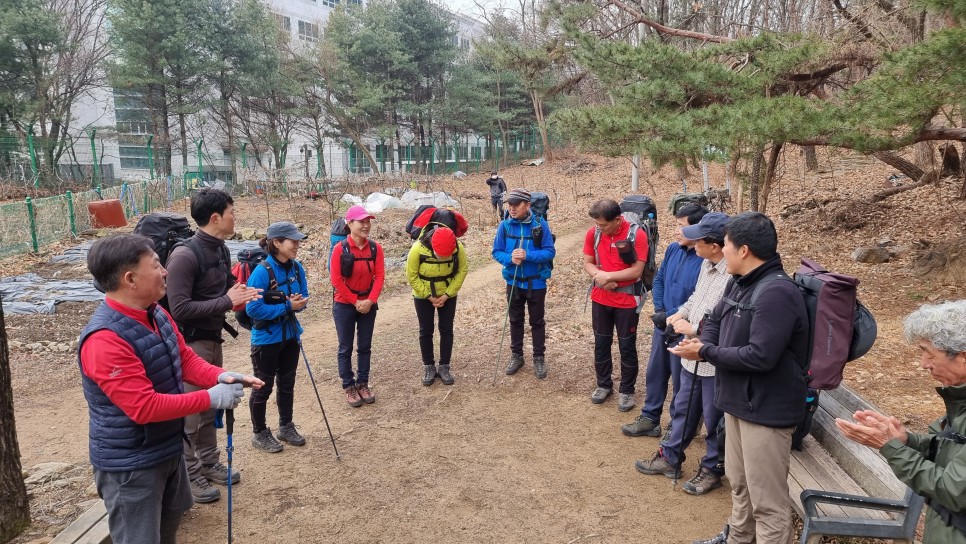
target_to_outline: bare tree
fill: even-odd
[[[30,515],[28,499],[23,477],[15,423],[9,352],[2,303],[0,299],[0,418],[4,423],[0,428],[0,541],[6,542],[18,534],[30,524]]]

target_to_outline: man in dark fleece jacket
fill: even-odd
[[[799,290],[785,275],[777,248],[777,235],[773,222],[762,213],[748,212],[732,218],[726,226],[724,251],[728,272],[736,277],[726,289],[724,297],[704,323],[700,338],[683,341],[671,351],[684,358],[711,362],[716,372],[715,406],[724,412],[726,426],[725,471],[732,488],[733,510],[724,531],[713,538],[695,543],[721,544],[770,543],[783,544],[791,542],[793,526],[787,483],[792,433],[796,424],[804,418],[806,391],[805,369],[808,339],[807,310]],[[758,285],[757,301],[752,304]]]

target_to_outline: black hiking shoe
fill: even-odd
[[[444,385],[452,385],[455,381],[450,371],[450,365],[446,364],[440,364],[438,367],[438,371],[437,373],[440,380]]]
[[[422,380],[422,384],[425,386],[430,386],[434,383],[437,376],[437,372],[435,364],[425,364],[424,367],[424,374]]]
[[[282,451],[283,447],[281,443],[273,436],[270,428],[267,427],[261,431],[254,434],[252,441],[252,445],[256,448],[272,453],[276,453]]]
[[[545,379],[547,376],[547,370],[545,360],[545,356],[534,356],[533,359],[534,370],[535,376],[539,379]]]
[[[306,442],[305,438],[298,432],[296,426],[292,421],[284,425],[280,425],[277,434],[277,439],[293,446],[303,446]]]
[[[511,354],[510,360],[508,365],[505,371],[506,375],[513,375],[523,366],[524,362],[523,355]]]

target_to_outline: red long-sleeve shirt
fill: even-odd
[[[208,410],[211,402],[207,391],[203,390],[182,394],[163,394],[156,392],[142,362],[129,344],[112,331],[102,329],[92,334],[82,345],[80,357],[83,373],[94,381],[114,404],[136,423],[144,424],[175,419]],[[175,328],[181,359],[183,381],[205,388],[214,386],[222,369],[206,362],[186,345],[181,334]],[[128,307],[107,297],[105,302],[113,309],[129,317],[158,334],[157,326],[148,322],[147,311]]]
[[[361,299],[367,299],[376,304],[383,288],[385,276],[384,255],[381,245],[370,240],[376,249],[375,262],[367,260],[371,254],[368,243],[359,249],[352,241],[350,236],[344,241],[334,245],[330,259],[330,279],[335,291],[334,301],[346,304],[354,304]],[[356,258],[351,276],[347,278],[342,276],[340,260],[343,250],[342,243],[348,243],[351,252]],[[371,290],[367,296],[360,297],[351,290],[364,292],[369,289],[371,284]]]

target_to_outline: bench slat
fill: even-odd
[[[809,437],[803,444],[803,452],[794,452],[792,458],[797,465],[796,470],[800,471],[795,474],[803,489],[820,489],[862,495],[866,494],[863,490],[842,468],[837,465],[813,438]],[[843,516],[866,519],[890,519],[890,515],[884,512],[866,509],[860,509],[823,504],[819,506],[819,511],[825,515],[838,517]],[[799,496],[795,496],[796,508],[803,516]]]
[[[99,544],[110,541],[109,532],[107,525],[107,513],[103,500],[99,500],[53,539],[49,544]]]

